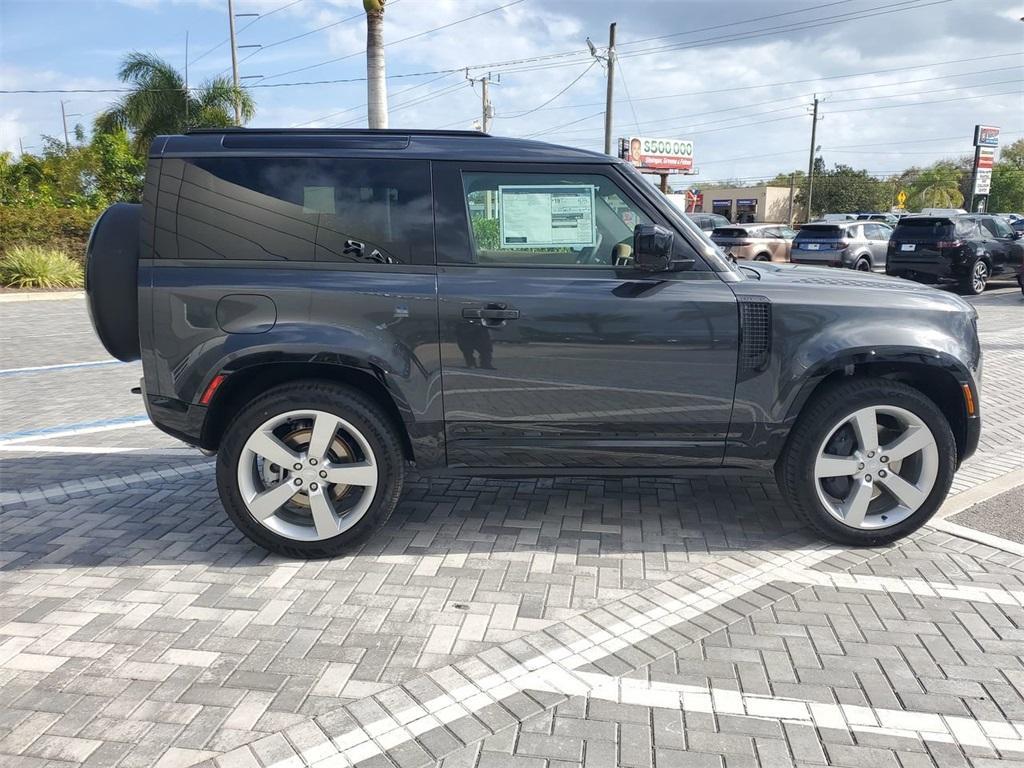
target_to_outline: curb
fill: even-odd
[[[54,301],[76,299],[85,299],[85,294],[84,290],[75,290],[77,291],[27,292],[0,293],[0,303],[9,303],[33,301]]]
[[[1019,557],[1024,557],[1024,545],[1001,537],[951,522],[947,518],[965,511],[991,498],[1024,484],[1024,473],[1016,470],[963,492],[947,500],[931,520],[925,524],[925,527],[1006,552]]]

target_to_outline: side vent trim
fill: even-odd
[[[740,340],[738,365],[739,377],[743,379],[762,371],[767,367],[770,358],[772,334],[772,324],[771,301],[765,296],[739,296],[738,301]]]

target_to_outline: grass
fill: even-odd
[[[84,279],[83,266],[61,250],[35,245],[12,246],[0,259],[0,285],[12,288],[42,288],[46,289],[83,287]]]

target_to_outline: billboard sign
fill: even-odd
[[[974,145],[980,147],[997,147],[999,138],[1000,128],[995,126],[975,125]]]
[[[619,140],[619,156],[639,169],[666,173],[691,171],[693,167],[693,142],[689,140],[652,138],[632,136]]]

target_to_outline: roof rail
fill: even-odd
[[[326,128],[258,128],[236,127],[232,126],[220,128],[195,128],[185,131],[186,135],[208,134],[315,135],[362,136],[442,136],[465,137],[490,137],[490,134],[469,130],[394,129],[348,129]]]

